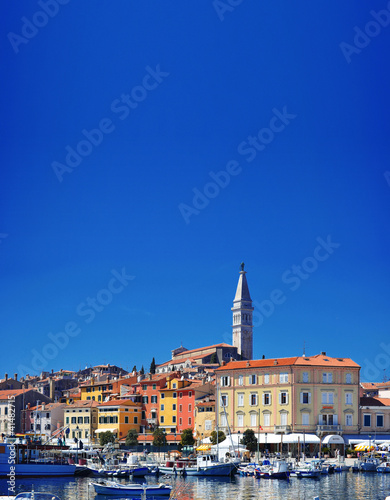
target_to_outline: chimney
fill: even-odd
[[[14,375],[14,380],[17,381],[18,374],[16,372]]]
[[[5,373],[5,381],[9,380],[8,379],[8,373]]]
[[[326,356],[326,352],[324,350],[323,352],[322,350],[321,355]]]
[[[274,365],[277,365],[278,363],[277,359],[274,360]]]

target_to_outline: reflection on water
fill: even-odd
[[[288,480],[278,480],[256,479],[252,477],[214,478],[200,478],[196,477],[176,478],[146,478],[149,484],[164,482],[173,486],[179,500],[252,500],[264,498],[268,500],[312,500],[315,496],[319,496],[321,500],[384,500],[386,496],[390,495],[390,474],[362,473],[345,472],[328,476],[323,476],[319,479],[304,479],[292,478]],[[86,500],[95,500],[95,492],[88,484],[93,479],[89,478],[52,478],[42,479],[27,478],[22,480],[17,480],[16,485],[17,492],[24,491],[31,491],[32,487],[37,491],[51,492],[59,496],[60,500],[71,500],[75,499]],[[0,483],[0,495],[7,495],[7,484],[4,478]],[[111,500],[115,497],[107,497],[98,495],[96,500]]]

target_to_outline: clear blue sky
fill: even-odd
[[[306,341],[306,353],[350,357],[361,365],[364,380],[390,378],[389,249],[390,168],[388,55],[390,43],[390,11],[382,12],[379,22],[370,11],[385,10],[387,3],[293,2],[230,2],[86,1],[4,1],[0,18],[1,70],[1,209],[0,234],[2,362],[0,370],[11,374],[39,366],[36,350],[45,369],[75,369],[100,362],[148,369],[153,355],[159,364],[170,358],[170,350],[182,344],[188,348],[231,341],[231,310],[241,261],[245,261],[250,291],[255,302],[254,357],[299,356]],[[332,242],[331,253],[317,249],[319,239]],[[53,350],[49,333],[61,344]]]

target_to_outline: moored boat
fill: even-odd
[[[390,461],[385,461],[387,462],[382,462],[381,464],[377,466],[377,472],[382,473],[390,473]]]
[[[276,460],[275,462],[269,465],[263,465],[255,469],[255,476],[259,478],[270,479],[288,479],[290,474],[289,468],[287,462],[283,460]]]
[[[360,470],[363,472],[376,472],[377,468],[380,464],[380,463],[379,459],[372,457],[368,458],[360,464]]]
[[[90,482],[90,485],[94,487],[96,493],[98,494],[110,496],[121,496],[132,495],[150,497],[169,496],[171,493],[172,487],[164,484],[154,485],[139,484],[131,483],[126,485],[110,481],[105,481],[101,483]]]
[[[309,464],[305,464],[301,466],[296,468],[292,471],[290,475],[299,478],[319,478],[321,475],[321,470],[318,466]]]
[[[177,460],[174,462],[168,461],[165,466],[163,465],[159,465],[159,471],[161,474],[199,476],[230,476],[236,474],[239,462],[234,461],[222,462],[217,461],[213,455],[201,455],[196,457],[196,461],[189,461]]]

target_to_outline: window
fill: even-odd
[[[191,412],[192,410],[192,404],[189,404],[188,407],[188,411]]]
[[[305,426],[309,425],[309,413],[305,412],[302,412],[302,425],[306,425]]]
[[[354,415],[346,413],[348,414],[345,415],[345,425],[348,426],[352,426],[353,424],[353,416]]]
[[[243,407],[244,405],[244,395],[243,393],[239,393],[238,396],[238,405],[239,407]]]
[[[125,424],[128,424],[129,422],[129,417],[127,416],[125,416],[124,421]]]
[[[348,405],[352,405],[353,403],[353,394],[351,393],[346,393],[345,396],[345,404]]]
[[[376,426],[379,427],[383,427],[384,425],[384,415],[382,414],[377,414],[376,417]]]
[[[189,391],[188,396],[188,397],[192,397],[192,391]]]
[[[347,373],[346,376],[346,382],[347,384],[351,384],[352,382],[352,375],[351,373]]]
[[[222,414],[220,420],[220,426],[223,427],[227,427],[227,419],[225,414]]]
[[[220,404],[223,407],[227,407],[228,403],[228,395],[221,395]]]
[[[5,415],[8,415],[8,407],[5,407],[5,413],[4,411]],[[37,418],[39,418],[39,415],[37,415]]]
[[[76,417],[71,417],[71,422],[72,424],[76,424]]]
[[[264,384],[268,384],[270,383],[269,374],[267,373],[268,374],[264,374]]]
[[[176,389],[177,387],[177,383],[173,383],[172,386],[173,389]]]
[[[145,384],[143,385],[142,386],[142,390],[145,391],[147,390],[147,385]]]
[[[221,385],[222,387],[229,386],[230,384],[230,377],[228,376],[225,376],[221,377]]]
[[[288,383],[288,373],[280,373],[279,376],[279,383]]]
[[[101,395],[98,396],[98,401],[101,401],[102,399]]]
[[[157,402],[157,395],[152,395],[151,398],[151,403],[152,403],[156,404]]]
[[[257,393],[251,393],[250,396],[250,405],[253,406],[257,406],[258,402],[258,397]]]
[[[142,396],[142,403],[148,404],[148,396]]]
[[[141,420],[145,420],[146,416],[146,414],[144,410],[142,410],[141,413]]]
[[[363,417],[363,426],[366,427],[370,427],[371,425],[371,415],[369,414],[364,414]]]
[[[257,427],[257,413],[252,413],[254,412],[250,413],[250,423],[251,427]]]
[[[242,386],[243,384],[243,377],[244,379],[243,375],[239,375],[238,378],[238,385]]]
[[[322,404],[333,404],[334,400],[333,399],[333,392],[322,392],[321,395],[321,400]]]
[[[153,384],[152,387],[153,390],[156,390],[157,387],[156,384]]]
[[[210,420],[205,420],[205,429],[206,431],[210,431],[212,428],[212,421]]]
[[[177,397],[177,393],[175,392],[173,392],[172,396],[175,400]]]
[[[172,410],[175,411],[176,411],[176,404],[173,404],[172,406]]]
[[[160,416],[160,422],[163,423],[164,423],[164,416]]]
[[[323,375],[322,382],[325,383],[332,383],[333,381],[333,377],[331,372],[324,372]]]
[[[249,376],[249,384],[254,385],[256,384],[257,378],[255,374],[253,374]]]
[[[309,373],[307,372],[303,372],[302,375],[302,382],[305,383],[309,382]]]
[[[282,404],[288,404],[288,393],[284,391],[283,391],[279,393],[279,403]]]
[[[50,418],[50,413],[46,413],[46,418]]]
[[[179,394],[179,398],[182,398],[183,397],[183,393],[181,391]]]
[[[85,416],[84,419],[84,424],[88,424],[90,423],[90,419],[89,416]]]
[[[161,411],[164,411],[164,404],[161,404],[160,407]]]
[[[176,423],[176,416],[173,416],[172,418],[172,422],[175,423]]]
[[[270,413],[264,413],[263,419],[264,423],[265,428],[270,426]]]
[[[282,412],[280,415],[280,424],[283,426],[287,426],[287,412]]]
[[[163,399],[165,398],[165,394],[163,393],[161,393],[160,398]]]
[[[67,415],[66,420],[66,424],[69,424],[69,418]]]
[[[271,394],[269,393],[264,393],[263,396],[263,405],[270,405],[271,403]]]
[[[188,419],[188,425],[192,425],[192,419],[190,416]]]
[[[300,400],[301,404],[311,404],[311,393],[309,392],[301,392],[300,395]]]
[[[237,415],[237,426],[239,427],[243,427],[244,425],[244,415],[241,413]]]
[[[179,420],[179,424],[181,427],[182,423],[182,419],[180,416]]]
[[[179,412],[182,412],[182,404],[180,404],[179,407]]]
[[[134,416],[134,424],[138,424],[138,416]]]

